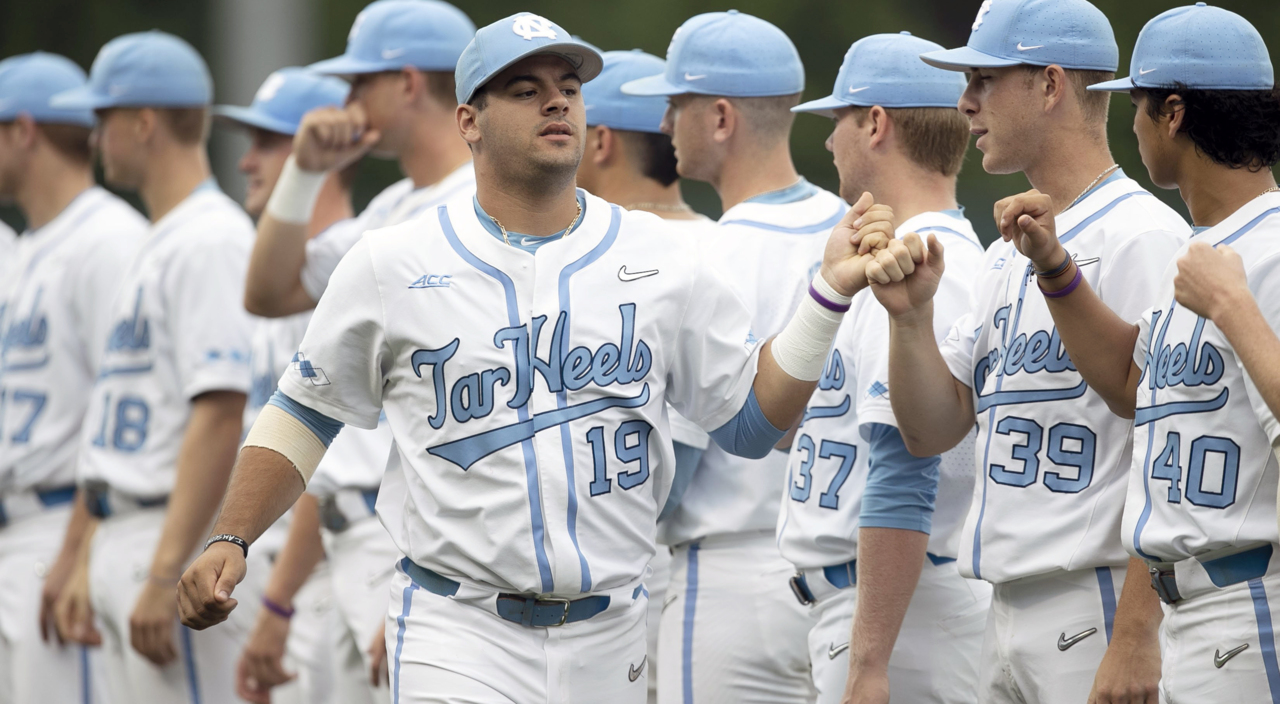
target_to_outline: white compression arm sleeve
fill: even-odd
[[[304,225],[310,222],[314,207],[319,197],[327,172],[313,172],[305,171],[298,167],[293,156],[289,156],[273,190],[265,209],[266,214],[281,222]]]
[[[782,332],[772,342],[771,349],[774,359],[782,370],[794,378],[804,381],[816,381],[820,379],[824,369],[827,355],[851,299],[836,292],[819,274],[813,278],[810,294],[805,296],[794,315]],[[826,305],[813,295],[814,291],[825,300]]]
[[[275,405],[268,404],[264,407],[246,437],[243,447],[260,447],[272,450],[282,455],[291,462],[302,478],[305,486],[309,481],[327,449],[319,437],[301,421]]]

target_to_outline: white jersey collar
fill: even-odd
[[[849,207],[837,196],[818,187],[809,197],[786,203],[767,203],[747,201],[734,206],[725,212],[717,223],[722,226],[737,225],[785,233],[802,234],[828,230],[835,226]]]
[[[1215,245],[1220,242],[1231,244],[1225,240],[1230,239],[1253,221],[1274,209],[1280,209],[1280,192],[1271,192],[1256,197],[1234,212],[1218,224],[1195,234],[1192,240],[1203,240],[1208,241]],[[1280,211],[1274,214],[1280,216]]]
[[[508,245],[489,234],[477,217],[470,192],[452,200],[446,205],[448,215],[447,222],[441,222],[441,227],[452,227],[460,243],[475,256],[500,268],[526,265],[531,259],[551,257],[574,261],[590,252],[608,236],[615,238],[621,223],[612,223],[616,211],[619,221],[626,211],[578,188],[578,193],[584,196],[585,204],[582,223],[568,236],[541,246],[533,254]]]

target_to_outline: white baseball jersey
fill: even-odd
[[[1223,334],[1214,324],[1175,303],[1173,281],[1177,272],[1176,259],[1165,269],[1154,305],[1140,320],[1141,333],[1133,356],[1144,372],[1138,387],[1133,458],[1122,536],[1132,553],[1149,560],[1178,561],[1222,548],[1277,542],[1277,462],[1271,447],[1280,435],[1280,426]],[[1280,330],[1280,193],[1257,197],[1217,225],[1194,235],[1192,241],[1231,246],[1243,257],[1250,289],[1273,331]]]
[[[301,273],[301,282],[314,301],[320,299],[337,264],[366,231],[396,225],[426,213],[433,208],[458,196],[475,193],[475,177],[472,163],[468,161],[437,183],[414,190],[412,179],[405,178],[389,186],[373,199],[357,217],[333,225],[307,243],[305,264]]]
[[[17,249],[17,234],[5,223],[0,220],[0,275],[4,275],[8,272],[8,268],[14,264]]]
[[[492,237],[479,222],[469,194],[424,217],[365,236],[339,265],[302,344],[297,367],[280,381],[283,392],[304,405],[356,427],[373,428],[384,409],[397,443],[378,504],[379,516],[401,551],[415,562],[462,582],[503,591],[570,594],[637,586],[654,551],[655,518],[669,491],[672,456],[665,401],[706,430],[720,427],[739,412],[751,392],[758,352],[747,310],[721,274],[708,264],[693,238],[674,233],[655,215],[624,210],[586,194],[582,224],[567,237],[545,244],[531,254]]]
[[[248,360],[253,323],[243,307],[244,282],[255,229],[247,215],[210,180],[153,225],[140,251],[128,267],[108,318],[109,334],[85,419],[81,447],[79,480],[103,480],[119,492],[140,497],[167,496],[175,480],[176,463],[194,398],[202,393],[221,390],[248,393],[252,387]]]
[[[821,261],[823,249],[831,231],[849,207],[837,196],[804,182],[803,197],[785,202],[747,201],[725,211],[711,245],[717,265],[752,312],[752,330],[762,341],[780,333],[807,292],[807,285]],[[776,451],[761,459],[737,458],[713,443],[709,444],[678,507],[659,525],[658,541],[666,545],[678,545],[709,536],[774,530],[786,471],[787,454]]]
[[[978,428],[976,441],[977,479],[960,546],[960,569],[964,575],[997,583],[1052,571],[1125,564],[1127,557],[1118,536],[1131,447],[1131,423],[1112,415],[1105,403],[1080,377],[1060,340],[1028,260],[1009,243],[997,242],[986,251],[970,312],[958,321],[940,348],[953,375],[972,389]],[[1059,239],[1101,299],[1122,318],[1133,320],[1152,305],[1164,267],[1189,235],[1189,228],[1175,212],[1129,178],[1111,178],[1055,218]]]
[[[79,433],[102,350],[106,343],[110,309],[125,269],[136,252],[148,224],[136,210],[102,188],[92,187],[79,194],[65,209],[43,227],[26,233],[20,240],[9,271],[0,284],[0,492],[74,484]]]
[[[686,419],[673,409],[669,408],[669,425],[671,441],[702,450],[712,444],[708,434],[694,423]],[[712,236],[716,231],[716,221],[701,215],[695,219],[663,219],[669,228],[677,233],[690,237],[705,238]],[[652,580],[645,584],[652,596],[654,592]]]
[[[898,427],[890,404],[888,371],[889,349],[889,316],[868,288],[854,296],[838,332],[823,375],[807,407],[790,454],[787,485],[778,518],[778,543],[783,556],[799,568],[808,569],[844,563],[856,558],[860,507],[869,469],[869,443],[863,433],[872,423]],[[933,233],[945,249],[946,269],[935,297],[934,324],[937,339],[942,339],[970,305],[973,286],[984,252],[968,220],[958,213],[927,212],[911,218],[897,228],[898,237],[916,231],[923,237]],[[943,455],[928,551],[937,556],[954,558],[958,554],[959,528],[968,510],[972,491],[973,443],[971,438]]]

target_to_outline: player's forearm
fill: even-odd
[[[299,472],[285,456],[276,451],[263,447],[247,446],[241,452],[231,479],[222,508],[212,531],[217,534],[232,534],[252,543],[300,497],[305,487]]]
[[[170,495],[162,534],[152,562],[151,575],[156,579],[177,581],[202,539],[206,536],[220,497],[226,488],[240,436],[245,395],[237,392],[218,391],[201,395],[193,401],[192,410],[179,455],[174,486]]]
[[[294,505],[287,540],[277,557],[264,595],[278,605],[290,606],[294,598],[324,555],[324,547],[321,539],[318,503],[315,496],[304,492]]]
[[[859,532],[857,570],[858,603],[853,623],[849,649],[851,679],[858,670],[882,670],[886,669],[908,607],[920,576],[926,555],[929,535],[917,531],[887,528],[860,528]]]
[[[252,314],[268,317],[279,317],[313,309],[315,304],[303,286],[301,276],[306,259],[307,224],[282,221],[269,213],[264,213],[259,220],[256,239],[251,256],[246,280],[245,307]]]
[[[1045,298],[1062,342],[1075,366],[1089,386],[1101,396],[1115,414],[1125,418],[1133,418],[1137,388],[1130,383],[1133,350],[1139,333],[1138,327],[1124,320],[1108,307],[1085,280],[1081,280],[1077,289],[1063,298]],[[1044,283],[1045,290],[1058,290],[1070,283],[1072,271]]]
[[[1227,338],[1272,413],[1280,417],[1280,341],[1263,315],[1252,295],[1243,286],[1240,294],[1232,297],[1214,313],[1213,322]]]
[[[932,301],[910,316],[890,319],[890,360],[889,364],[890,400],[898,426],[908,450],[919,457],[941,454],[958,444],[973,426],[975,418],[969,389],[954,378],[939,350],[933,327],[933,305]]]
[[[83,491],[77,490],[70,519],[65,530],[61,550],[64,555],[75,555],[90,537],[96,525],[96,519],[89,513]]]
[[[1112,642],[1140,642],[1153,643],[1157,640],[1163,613],[1158,596],[1151,586],[1150,575],[1146,563],[1136,558],[1130,558],[1125,579],[1117,606],[1113,623]]]
[[[776,428],[782,429],[791,428],[797,422],[816,386],[816,381],[804,381],[791,376],[779,366],[772,353],[773,339],[763,344],[759,357],[757,374],[753,387],[761,410],[768,421]]]

